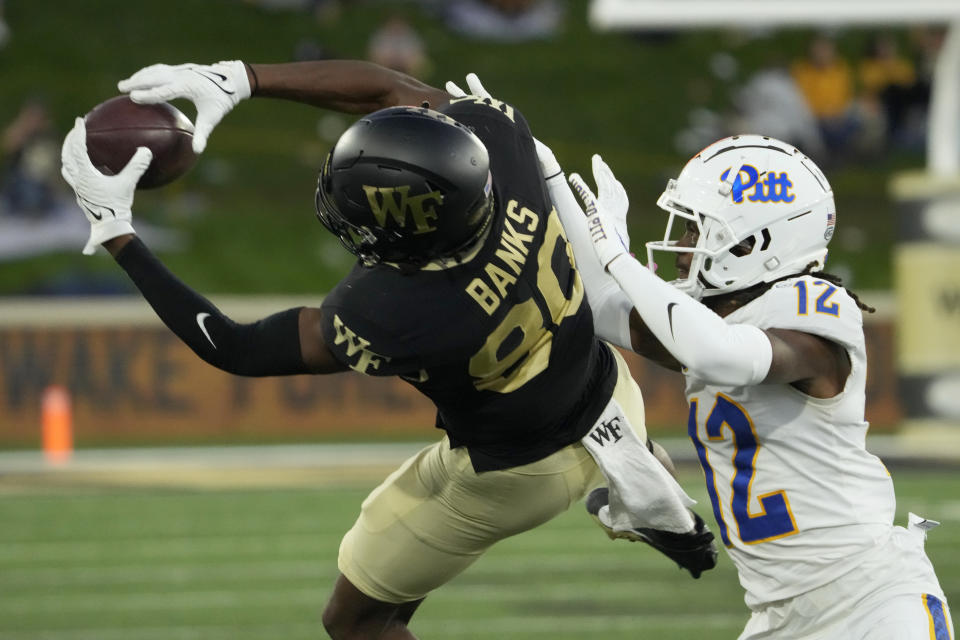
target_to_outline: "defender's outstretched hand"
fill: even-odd
[[[85,121],[78,116],[73,129],[65,137],[61,155],[62,165],[61,174],[74,191],[77,201],[91,225],[91,233],[82,254],[92,255],[99,244],[118,236],[134,233],[131,210],[137,183],[152,161],[152,152],[146,147],[140,147],[121,172],[113,176],[107,176],[99,172],[92,163],[87,153]]]
[[[629,250],[630,242],[627,224],[627,214],[629,210],[629,199],[623,186],[599,154],[593,154],[592,159],[592,169],[598,191],[599,203],[605,214],[613,223],[623,245]]]
[[[569,178],[569,182],[583,203],[589,231],[596,255],[601,265],[605,268],[616,258],[629,252],[629,238],[626,232],[626,214],[629,204],[625,190],[599,155],[594,154],[593,159],[593,173],[601,195],[599,199],[579,174],[572,174]]]
[[[200,154],[205,148],[209,135],[217,124],[242,100],[252,96],[245,64],[241,61],[223,61],[210,65],[201,65],[190,63],[173,66],[164,64],[156,64],[144,68],[118,83],[118,89],[124,93],[129,93],[132,100],[139,103],[157,103],[179,98],[190,99],[197,108],[197,112],[192,146],[195,153]]]

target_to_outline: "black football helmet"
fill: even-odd
[[[359,120],[343,134],[328,155],[320,171],[316,195],[317,216],[326,228],[339,237],[346,248],[369,265],[385,261],[416,266],[438,258],[455,256],[475,243],[489,225],[494,209],[488,152],[478,137],[468,128],[442,113],[427,108],[391,107],[375,112]]]

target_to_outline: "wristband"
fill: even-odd
[[[255,85],[251,89],[251,97],[255,95],[259,88],[259,84],[258,77],[256,73],[250,64],[245,61],[242,62],[244,66],[252,77]]]

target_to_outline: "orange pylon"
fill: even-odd
[[[59,385],[50,385],[43,391],[41,407],[42,419],[42,441],[45,458],[51,463],[64,463],[70,458],[73,448],[73,434],[71,398],[67,389]]]

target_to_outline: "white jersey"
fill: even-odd
[[[831,581],[853,569],[874,546],[885,541],[892,531],[895,503],[892,479],[881,461],[864,448],[868,425],[864,418],[866,357],[861,311],[845,290],[817,277],[802,276],[777,283],[761,296],[724,318],[729,323],[795,330],[819,335],[846,348],[852,367],[843,392],[830,399],[815,399],[784,383],[737,387],[709,384],[686,371],[686,392],[690,407],[688,431],[700,459],[721,538],[737,568],[750,607],[799,595]]]

